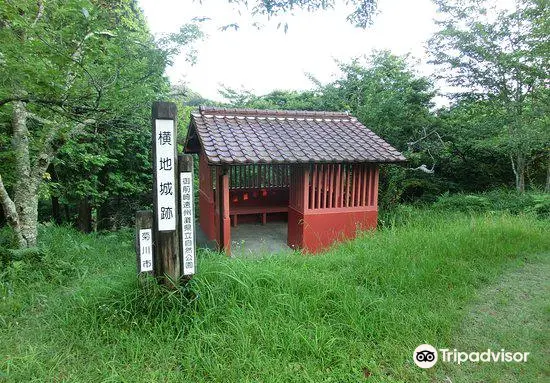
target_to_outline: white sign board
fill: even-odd
[[[174,231],[176,226],[175,167],[176,169],[175,156],[175,149],[174,124],[174,120],[162,120],[156,119],[155,124],[156,166],[157,215],[158,231]]]
[[[183,271],[183,275],[191,275],[195,274],[195,254],[194,231],[193,193],[193,177],[191,172],[180,172],[181,214],[182,238],[181,237],[182,247]]]
[[[140,259],[140,272],[145,272],[153,270],[152,245],[152,229],[139,229],[139,237]]]

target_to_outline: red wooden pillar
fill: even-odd
[[[302,168],[301,177],[298,182],[302,183],[300,188],[301,194],[301,198],[300,196],[302,203],[302,210],[304,213],[308,210],[309,206],[309,165],[304,165]]]
[[[201,152],[199,156],[199,198],[200,226],[207,237],[211,240],[216,240],[215,208],[213,182],[211,168],[208,164],[205,153]]]
[[[378,211],[378,196],[379,176],[379,167],[376,165],[374,169],[374,173],[373,190],[373,198],[374,200],[373,205]]]
[[[290,200],[288,213],[287,242],[288,246],[295,249],[300,249],[304,247],[304,217],[308,209],[310,197],[309,180],[309,165],[304,165],[300,166],[294,166],[291,168],[290,189]],[[315,179],[312,184],[315,185]],[[312,196],[315,194],[312,190]]]
[[[229,257],[231,254],[231,250],[230,246],[231,242],[230,227],[229,202],[229,178],[228,169],[225,167],[218,167],[216,169],[216,176],[217,180],[216,189],[215,207],[216,225],[216,238],[219,250],[224,251]]]

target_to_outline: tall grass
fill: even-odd
[[[479,212],[498,211],[505,211],[512,214],[527,213],[535,214],[540,218],[550,219],[550,194],[546,193],[537,193],[533,192],[525,193],[519,193],[514,190],[504,189],[501,190],[498,189],[478,194],[445,194],[439,197],[433,206],[434,210],[445,211]]]
[[[339,245],[319,256],[304,256],[299,254],[264,256],[253,259],[228,259],[216,253],[201,253],[197,276],[182,290],[166,291],[152,283],[137,285],[131,238],[128,234],[107,237],[78,235],[65,229],[48,228],[42,232],[42,247],[74,266],[64,281],[35,283],[22,277],[16,283],[4,276],[2,293],[8,297],[1,303],[4,327],[0,334],[0,369],[10,380],[39,381],[56,380],[79,381],[210,381],[328,382],[362,381],[389,382],[431,381],[437,376],[438,368],[422,371],[412,363],[412,350],[421,343],[429,343],[437,347],[452,346],[453,333],[478,289],[496,280],[503,271],[516,267],[534,254],[550,252],[550,222],[527,215],[513,216],[506,214],[472,215],[404,208],[378,232],[364,233],[356,240]],[[14,306],[19,296],[28,297],[18,310]],[[11,283],[11,293],[7,294],[6,283]]]

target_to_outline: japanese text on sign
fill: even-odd
[[[157,209],[158,231],[172,231],[176,229],[176,198],[174,191],[175,173],[174,175],[175,163],[174,157],[175,153],[174,120],[155,120],[155,136],[156,158],[156,165]]]
[[[181,214],[182,237],[181,239],[182,245],[183,275],[193,275],[195,272],[195,255],[194,232],[193,194],[193,189],[192,172],[180,172]]]
[[[140,272],[145,272],[153,270],[152,243],[152,229],[139,229],[139,237],[140,259]]]

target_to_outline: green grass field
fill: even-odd
[[[214,253],[200,253],[199,273],[185,289],[167,292],[151,283],[141,288],[136,281],[132,232],[84,236],[66,228],[44,227],[41,233],[41,253],[24,254],[2,270],[0,290],[0,381],[137,382],[169,381],[272,382],[457,382],[476,381],[513,382],[548,381],[550,339],[548,333],[550,313],[549,295],[550,221],[530,215],[448,213],[404,208],[377,233],[363,233],[359,239],[336,246],[330,251],[317,257],[297,254],[231,260]],[[419,369],[412,361],[412,351],[421,343],[429,343],[438,348],[459,348],[468,351],[483,351],[488,347],[532,352],[526,364],[457,366],[440,363],[430,370]]]

